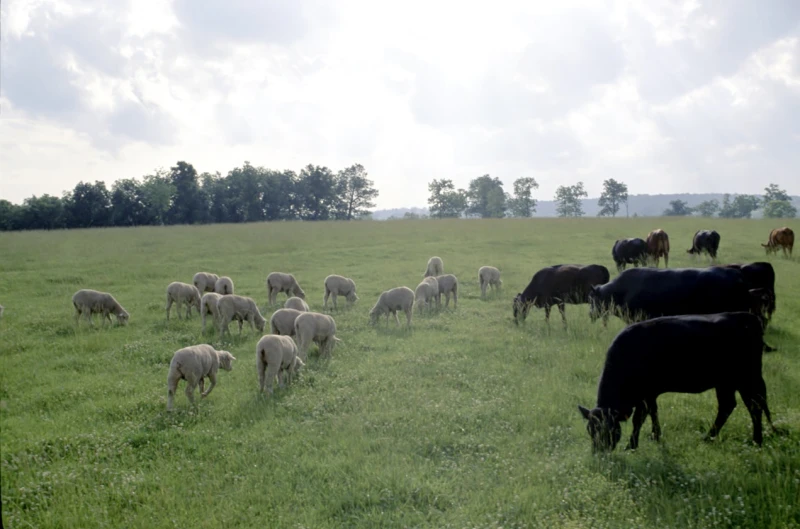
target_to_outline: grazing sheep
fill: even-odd
[[[336,342],[341,341],[335,336],[336,330],[335,320],[331,316],[324,314],[312,312],[303,312],[298,315],[295,320],[295,338],[298,344],[299,357],[305,362],[307,358],[308,349],[312,341],[318,344],[320,356],[330,356]]]
[[[411,329],[412,309],[414,301],[414,291],[407,287],[403,286],[384,291],[380,296],[375,305],[370,311],[370,320],[371,324],[375,324],[381,315],[386,314],[387,327],[390,314],[394,314],[398,327],[400,323],[397,311],[403,310],[407,318],[407,327]]]
[[[438,283],[438,289],[439,293],[437,299],[437,306],[441,306],[441,295],[444,294],[446,298],[445,307],[448,307],[451,295],[452,293],[454,304],[454,308],[457,308],[458,290],[458,281],[455,275],[451,274],[446,274],[435,277]]]
[[[356,287],[355,283],[352,279],[337,275],[330,275],[325,278],[324,283],[325,294],[323,307],[327,309],[328,296],[332,296],[334,310],[337,309],[337,296],[342,295],[346,297],[347,302],[351,305],[359,299],[356,293]]]
[[[196,288],[201,292],[215,292],[215,284],[219,277],[215,274],[204,272],[197,272],[193,277],[193,283]]]
[[[85,314],[91,326],[94,326],[92,319],[92,314],[97,313],[102,314],[101,320],[104,327],[107,319],[111,323],[110,313],[116,315],[119,324],[126,325],[129,319],[129,314],[111,294],[89,289],[81,289],[74,294],[72,298],[72,302],[75,309],[75,324],[79,324],[79,319],[82,314]]]
[[[215,350],[211,345],[201,344],[183,348],[175,352],[171,361],[168,376],[168,389],[167,410],[172,410],[174,398],[178,383],[182,378],[187,383],[185,393],[191,404],[196,407],[193,395],[195,387],[199,385],[201,393],[201,398],[205,398],[212,391],[216,384],[217,372],[220,367],[228,372],[232,370],[232,361],[237,359],[227,351],[221,350]],[[207,391],[204,391],[204,378],[209,378],[210,386]]]
[[[283,308],[275,311],[271,317],[270,322],[270,329],[272,334],[280,335],[293,336],[295,335],[294,324],[297,317],[301,314],[309,311],[304,311],[288,308]]]
[[[222,295],[212,292],[208,292],[201,297],[200,310],[202,321],[202,332],[205,332],[207,314],[211,314],[215,327],[217,328],[219,319],[218,302]]]
[[[288,336],[265,335],[261,338],[256,347],[256,358],[260,392],[267,390],[269,394],[273,395],[273,382],[277,376],[280,388],[285,387],[284,379],[288,377],[288,383],[292,382],[293,376],[305,365],[298,356],[298,349],[296,343]]]
[[[266,325],[266,321],[261,314],[258,309],[255,302],[252,298],[232,294],[221,296],[217,303],[219,314],[220,333],[218,334],[221,340],[226,331],[230,335],[228,328],[229,323],[235,318],[239,324],[239,334],[241,335],[242,327],[244,321],[248,321],[254,331],[256,326],[262,333]]]
[[[181,305],[186,304],[186,319],[190,319],[192,306],[196,308],[199,314],[201,311],[201,297],[200,292],[195,286],[180,282],[173,282],[168,285],[166,293],[166,318],[169,322],[171,307],[174,303],[177,305],[176,310],[180,319],[181,317]]]
[[[234,294],[234,285],[231,277],[224,276],[215,281],[214,292],[223,295],[229,295]]]
[[[273,272],[268,275],[266,282],[268,293],[269,304],[273,306],[276,302],[277,294],[282,292],[287,294],[287,296],[295,296],[305,300],[305,294],[295,278],[292,274],[277,272]]]
[[[418,312],[422,312],[425,307],[429,307],[429,311],[433,311],[433,303],[435,301],[438,309],[439,291],[439,287],[438,282],[435,277],[426,277],[416,288],[414,296],[415,297],[414,304]]]
[[[490,266],[482,266],[479,270],[479,280],[481,292],[481,298],[485,300],[487,288],[490,287],[496,292],[499,290],[503,283],[500,277],[500,272],[497,268]]]
[[[435,277],[444,273],[443,264],[443,260],[439,257],[435,256],[430,258],[427,264],[427,268],[425,273],[423,277]]]
[[[289,308],[304,312],[310,311],[308,304],[302,299],[298,297],[289,297],[284,304],[284,308]]]

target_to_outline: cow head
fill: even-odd
[[[749,293],[751,301],[750,310],[752,313],[759,317],[764,327],[771,314],[774,309],[774,303],[772,295],[767,289],[761,288],[754,289],[750,289]]]
[[[591,410],[579,405],[578,408],[582,415],[587,421],[587,430],[592,441],[592,449],[593,453],[611,451],[616,447],[621,437],[621,417],[619,413],[614,410],[606,408],[595,408]]]
[[[513,302],[513,312],[514,320],[515,324],[519,324],[520,321],[525,321],[531,303],[525,301],[523,298],[522,293],[518,293]]]

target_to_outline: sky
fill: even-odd
[[[608,177],[626,182],[631,194],[728,192],[761,194],[769,182],[800,195],[800,2],[796,0],[590,0],[528,1],[372,0],[117,0],[113,1],[3,0],[0,12],[0,197],[18,203],[30,195],[59,194],[79,182],[139,177],[186,160],[200,172],[226,172],[248,161],[254,166],[298,171],[309,163],[337,170],[361,162],[380,192],[377,208],[426,206],[430,180],[448,177],[460,188],[484,173],[501,178],[510,193],[514,179],[533,176],[540,185],[535,197],[550,201],[557,187],[582,181],[591,197],[597,197]]]

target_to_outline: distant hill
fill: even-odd
[[[721,204],[724,194],[720,193],[698,194],[683,193],[685,194],[630,195],[628,205],[628,216],[661,216],[664,210],[669,209],[669,202],[675,200],[683,200],[691,207],[708,200],[716,200]],[[371,217],[376,220],[385,220],[393,216],[401,218],[407,212],[412,212],[421,215],[428,215],[428,208],[399,208],[374,211]],[[556,217],[556,202],[547,200],[542,200],[537,203],[537,210],[533,217]],[[598,198],[582,199],[585,216],[590,217],[596,216],[600,209],[597,204]],[[800,211],[800,196],[791,196],[793,204]],[[753,218],[761,218],[761,210],[753,212]],[[624,205],[618,215],[625,217],[625,210]]]

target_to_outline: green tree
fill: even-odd
[[[329,168],[308,164],[300,173],[297,185],[297,199],[300,218],[304,220],[330,220],[339,206],[336,191],[334,174]]]
[[[701,217],[712,217],[720,210],[720,206],[718,201],[714,199],[710,200],[704,201],[697,205],[692,208],[694,212],[698,213]]]
[[[456,190],[451,180],[447,179],[438,180],[434,179],[428,186],[430,193],[428,200],[429,207],[429,211],[431,218],[456,218],[461,216],[466,208],[467,204],[466,192],[462,189]]]
[[[784,201],[791,202],[791,198],[786,191],[779,188],[777,184],[772,183],[765,187],[765,193],[763,199],[764,204],[768,203],[772,201]]]
[[[266,176],[266,170],[252,166],[249,162],[245,161],[242,167],[238,167],[231,170],[225,179],[226,187],[226,209],[229,222],[255,222],[264,220],[264,213],[262,197],[262,181]]]
[[[201,196],[197,172],[191,164],[180,160],[176,165],[170,169],[169,177],[175,191],[171,201],[171,205],[167,217],[170,224],[192,224],[201,220],[202,211],[206,208]]]
[[[175,196],[176,191],[168,172],[160,169],[153,174],[145,176],[141,187],[143,200],[145,207],[147,220],[146,224],[151,225],[162,225],[166,223],[168,214],[172,206],[173,197]]]
[[[482,218],[501,218],[505,216],[506,206],[506,195],[504,192],[502,183],[497,177],[493,178],[486,174],[471,181],[468,189],[466,193],[467,201],[467,214],[478,216]]]
[[[689,207],[687,202],[678,199],[676,200],[670,201],[670,208],[663,211],[663,216],[687,216],[692,214],[692,208]]]
[[[147,223],[147,210],[141,185],[136,179],[122,179],[116,181],[112,184],[111,197],[111,223],[116,226],[133,226],[142,225]]]
[[[795,218],[797,214],[797,209],[793,206],[791,202],[783,200],[772,200],[764,205],[763,212],[765,218]]]
[[[720,210],[719,216],[725,218],[751,218],[752,212],[759,208],[760,202],[758,198],[754,195],[735,195],[732,201],[727,193],[723,198],[723,204]]]
[[[47,230],[56,229],[62,229],[67,227],[65,209],[62,199],[58,197],[45,194],[40,197],[33,196],[24,200],[23,205],[21,228],[30,230],[41,229]]]
[[[261,183],[263,190],[262,198],[265,214],[267,220],[291,220],[297,218],[299,209],[298,202],[299,198],[297,193],[298,177],[294,171],[288,170],[282,171],[268,171]]]
[[[532,196],[533,189],[538,189],[539,185],[534,178],[527,177],[515,180],[513,184],[514,190],[514,197],[508,200],[508,208],[513,216],[518,217],[531,217],[536,210],[537,201]]]
[[[610,216],[615,217],[622,203],[627,203],[628,199],[628,189],[626,185],[613,179],[608,179],[603,182],[604,189],[598,201],[598,205],[601,209],[597,216]]]
[[[337,173],[336,184],[340,207],[340,211],[337,212],[337,218],[348,220],[362,216],[375,206],[374,200],[379,194],[378,190],[374,188],[374,183],[367,178],[368,174],[361,164],[355,164]]]
[[[21,226],[23,210],[21,206],[14,204],[7,200],[0,199],[0,231],[8,231],[22,229]]]
[[[558,204],[556,208],[559,217],[579,217],[585,215],[582,207],[581,198],[585,198],[589,195],[585,190],[582,182],[578,182],[575,186],[559,186],[556,191],[555,199]]]
[[[111,209],[110,194],[103,181],[96,181],[95,184],[80,182],[76,185],[71,194],[65,194],[63,201],[68,227],[81,228],[109,226],[111,218]]]

